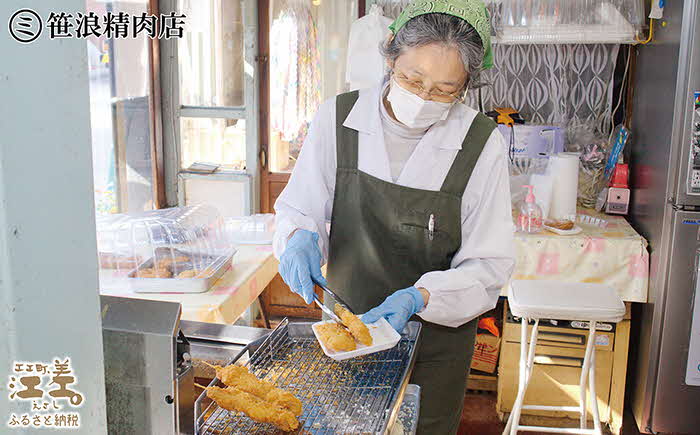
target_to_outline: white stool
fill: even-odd
[[[518,393],[503,435],[516,435],[519,431],[535,431],[553,433],[586,434],[602,435],[595,386],[595,340],[596,322],[620,322],[625,315],[625,305],[612,288],[598,284],[572,283],[553,281],[527,280],[529,281],[514,281],[510,284],[508,298],[509,306],[513,315],[522,318],[520,352]],[[580,399],[579,406],[523,405],[524,398],[533,369],[539,322],[542,317],[548,319],[590,321],[589,331],[579,386],[580,390]],[[521,426],[519,422],[522,409],[554,411],[580,412],[580,428],[563,428],[532,426]],[[587,429],[586,385],[587,379],[592,399],[593,429]],[[535,320],[527,352],[527,329],[529,320]]]

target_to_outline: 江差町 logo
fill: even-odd
[[[34,10],[24,8],[16,11],[11,17],[8,23],[8,30],[11,36],[19,43],[28,44],[38,39],[45,30],[51,40],[69,38],[85,39],[89,37],[104,37],[111,39],[135,38],[144,35],[152,39],[183,38],[186,15],[173,12],[157,15],[142,13],[133,15],[122,11],[118,12],[110,11],[101,16],[92,11],[71,13],[50,11],[45,20]]]
[[[79,410],[85,399],[82,393],[77,390],[78,378],[73,369],[70,357],[61,358],[55,357],[52,362],[20,361],[15,362],[11,368],[7,384],[8,398],[10,402],[20,408],[7,415],[0,418],[6,418],[6,427],[10,429],[40,429],[44,428],[53,429],[80,429],[81,414]]]
[[[30,43],[37,39],[41,35],[43,28],[43,23],[41,17],[34,11],[30,9],[22,9],[15,12],[10,18],[8,26],[11,36],[20,43]]]

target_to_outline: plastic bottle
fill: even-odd
[[[536,203],[532,185],[523,185],[522,187],[530,189],[524,201],[520,203],[518,221],[518,230],[522,232],[533,233],[541,232],[543,225],[543,216],[542,211],[538,204]]]

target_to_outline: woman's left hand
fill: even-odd
[[[398,332],[403,331],[410,317],[422,310],[426,303],[426,298],[420,290],[413,286],[408,288],[397,291],[388,297],[381,304],[367,312],[362,317],[363,323],[373,323],[377,321],[381,318],[385,318],[394,329]],[[426,294],[428,292],[423,290]]]

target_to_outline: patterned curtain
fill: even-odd
[[[609,126],[613,92],[612,82],[619,45],[607,44],[583,45],[496,45],[494,47],[494,68],[485,72],[485,79],[491,85],[480,89],[484,110],[488,111],[495,107],[509,106],[518,110],[525,119],[535,124],[588,124],[604,129]],[[466,103],[472,107],[478,107],[478,91],[470,91]]]

